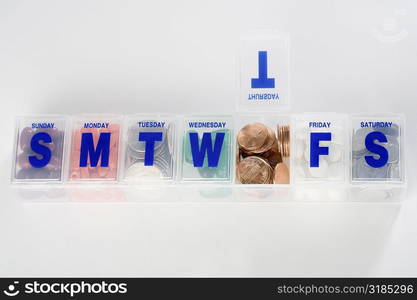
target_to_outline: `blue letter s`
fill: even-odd
[[[52,142],[52,138],[51,137],[48,133],[44,132],[38,132],[32,136],[31,143],[31,150],[36,153],[42,155],[42,159],[38,159],[35,155],[29,156],[29,162],[33,168],[40,168],[44,167],[50,162],[51,156],[51,150],[46,146],[39,143],[41,141],[48,144]]]
[[[386,137],[383,133],[378,131],[375,131],[368,134],[365,139],[365,145],[368,151],[369,151],[378,155],[379,155],[379,159],[375,159],[373,156],[369,155],[365,156],[365,159],[368,165],[374,168],[378,168],[384,166],[388,161],[388,152],[386,148],[380,145],[374,143],[375,139],[382,143],[386,143],[387,142],[387,138]]]

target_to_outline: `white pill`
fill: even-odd
[[[341,160],[342,156],[342,151],[341,146],[333,144],[329,147],[329,151],[328,160],[331,162],[337,162]]]
[[[343,178],[344,172],[344,167],[343,163],[339,162],[335,163],[331,163],[328,168],[328,176],[329,178],[338,179]]]
[[[340,129],[336,129],[332,131],[332,142],[339,145],[344,145],[345,143],[345,138],[344,131]]]
[[[328,171],[328,164],[325,159],[324,160],[322,156],[320,156],[319,161],[319,166],[317,167],[309,167],[309,172],[312,177],[321,178],[327,177]]]

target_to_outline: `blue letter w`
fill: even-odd
[[[190,132],[189,135],[194,167],[203,167],[204,159],[207,152],[208,163],[208,167],[217,167],[218,165],[224,139],[225,133],[223,132],[217,132],[215,138],[214,149],[212,143],[211,133],[207,132],[203,133],[203,135],[200,148],[199,145],[198,133],[194,132]]]

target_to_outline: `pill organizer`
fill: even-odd
[[[57,116],[39,116],[17,117],[16,122],[16,136],[11,179],[13,183],[28,184],[114,183],[123,185],[196,184],[230,184],[248,187],[293,187],[307,190],[320,188],[331,189],[339,188],[348,189],[355,195],[382,195],[389,198],[398,198],[402,196],[406,188],[404,142],[405,119],[402,114],[351,115],[334,113],[273,114],[265,115],[247,113],[225,116],[174,116],[146,115],[112,116],[105,115]],[[242,163],[247,159],[249,167]]]
[[[140,187],[175,185],[194,187],[201,185],[212,186],[235,187],[241,199],[255,194],[276,199],[299,200],[315,198],[319,199],[364,200],[400,200],[405,196],[406,187],[404,142],[405,115],[391,113],[385,114],[301,113],[293,114],[288,111],[290,103],[289,36],[267,32],[262,32],[246,36],[242,39],[239,69],[240,84],[235,113],[227,115],[172,115],[139,113],[130,115],[85,114],[72,116],[43,115],[17,117],[11,179],[14,184],[38,185],[59,184],[63,185],[114,184],[121,186]]]

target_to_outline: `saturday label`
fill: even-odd
[[[388,128],[392,127],[393,122],[360,122],[360,126],[363,128]]]

